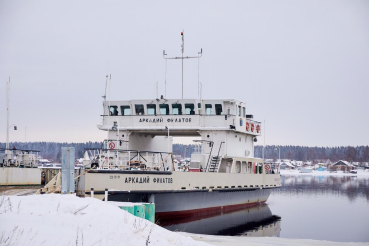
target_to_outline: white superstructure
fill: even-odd
[[[98,129],[108,131],[108,139],[106,148],[109,148],[109,143],[114,142],[109,149],[116,150],[128,150],[164,152],[171,152],[172,145],[170,137],[177,137],[186,136],[197,137],[201,145],[202,153],[192,155],[191,161],[199,161],[202,171],[226,172],[229,159],[235,157],[254,158],[254,142],[261,133],[261,123],[253,120],[253,115],[246,115],[246,104],[240,101],[227,99],[221,100],[171,99],[156,99],[121,101],[111,101],[105,104],[102,124],[98,125]],[[219,163],[212,168],[211,162],[214,157],[219,158]]]

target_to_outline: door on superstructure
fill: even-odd
[[[206,154],[213,155],[214,151],[213,133],[211,132],[206,132],[202,139],[207,141],[203,142],[202,149],[203,147],[203,153]],[[213,146],[213,151],[212,149]]]

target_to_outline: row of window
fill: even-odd
[[[134,109],[136,110],[132,113],[131,108],[129,105],[124,105],[120,106],[120,113],[118,107],[119,106],[112,105],[109,109],[110,115],[121,115],[125,116],[134,114],[137,115],[157,115],[157,104],[146,104],[146,113],[144,108],[145,104],[135,104]],[[171,107],[171,115],[195,115],[195,104],[188,103],[182,104],[174,103],[176,104],[159,104],[159,115],[170,115],[170,105]],[[205,115],[213,115],[213,107],[214,109],[215,115],[221,115],[223,111],[222,108],[222,104],[205,104]],[[201,105],[202,104],[198,103],[197,107],[198,111],[199,115],[201,110]],[[230,109],[228,109],[228,114],[230,114]],[[245,110],[244,113],[245,115]]]
[[[236,161],[236,173],[247,173],[262,174],[263,170],[263,164],[261,163],[256,163],[248,162],[247,165],[245,161],[242,161],[242,165],[240,161]]]
[[[242,117],[245,117],[246,113],[246,108],[244,107],[238,106],[238,116],[241,116],[241,107],[242,109]]]

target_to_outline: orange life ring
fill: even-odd
[[[251,131],[254,132],[255,126],[252,122],[251,125]]]
[[[246,130],[249,131],[250,127],[250,126],[249,122],[246,122]]]
[[[257,125],[256,128],[257,133],[260,133],[260,125]]]

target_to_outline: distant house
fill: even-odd
[[[311,161],[305,161],[304,163],[303,161],[303,166],[310,166],[314,163]]]
[[[362,162],[361,165],[361,167],[368,168],[369,168],[369,162]]]
[[[360,162],[352,162],[353,165],[357,167],[360,166]]]
[[[295,166],[289,162],[281,162],[280,165],[280,170],[290,170],[295,169]]]
[[[346,161],[340,160],[339,161],[333,164],[330,168],[332,170],[339,171],[337,170],[345,171],[349,171],[353,169],[354,167],[355,166],[350,163]]]
[[[301,167],[303,165],[303,161],[298,161],[294,160],[290,162],[292,163],[290,164],[292,164],[297,167]]]

